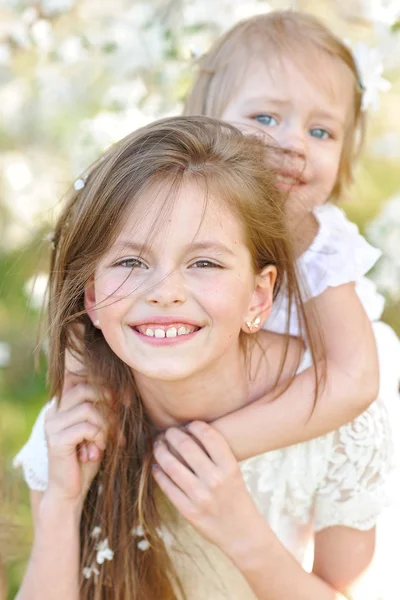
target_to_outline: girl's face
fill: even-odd
[[[350,118],[353,99],[353,84],[351,71],[337,59],[320,57],[315,65],[316,72],[302,73],[298,66],[288,59],[270,60],[268,65],[261,62],[253,63],[245,76],[240,90],[230,101],[221,117],[249,133],[266,135],[266,143],[271,144],[271,136],[277,143],[279,148],[292,151],[288,153],[277,152],[278,185],[289,197],[294,211],[308,211],[329,199],[337,178],[346,129]]]
[[[267,268],[262,276],[254,273],[251,256],[245,242],[243,228],[224,206],[210,195],[206,207],[204,203],[204,191],[197,183],[183,184],[169,215],[160,218],[160,207],[168,191],[149,189],[142,197],[138,205],[127,217],[124,227],[116,241],[97,266],[93,283],[86,291],[86,307],[93,320],[98,319],[104,336],[113,351],[136,372],[152,379],[173,381],[184,379],[222,361],[231,361],[240,351],[239,334],[246,321],[253,319],[271,304],[275,271],[274,267]]]

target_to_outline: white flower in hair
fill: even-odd
[[[98,539],[100,535],[101,531],[101,527],[99,526],[95,526],[92,531],[91,533],[91,537],[95,539]]]
[[[377,48],[371,48],[363,42],[358,42],[353,52],[360,78],[360,82],[364,90],[362,101],[362,111],[370,107],[374,110],[378,109],[380,100],[379,96],[380,92],[387,92],[391,87],[391,83],[382,76],[384,70],[382,57]]]
[[[97,568],[93,563],[91,567],[84,567],[82,571],[83,576],[87,579],[91,579],[92,574],[94,575],[95,583],[97,583],[98,578],[99,574],[99,570]]]
[[[149,549],[150,545],[149,541],[145,539],[143,539],[138,542],[137,546],[141,551],[145,551],[145,550]]]
[[[97,544],[96,549],[97,552],[96,557],[96,562],[99,564],[103,564],[105,560],[111,561],[113,559],[114,553],[109,547],[108,542],[108,538],[105,538],[105,539]]]
[[[81,178],[78,178],[74,183],[74,189],[77,191],[79,191],[85,187],[85,180]]]

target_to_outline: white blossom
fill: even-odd
[[[132,529],[132,535],[138,536],[139,537],[143,537],[144,535],[144,530],[142,525],[140,523],[138,526]]]
[[[85,183],[84,179],[80,178],[78,178],[74,183],[74,188],[76,191],[80,191],[81,190],[85,187]]]
[[[95,582],[96,584],[98,579],[99,574],[99,570],[97,568],[93,563],[90,567],[84,567],[82,571],[83,576],[87,579],[90,579],[93,573]]]
[[[141,551],[145,551],[146,550],[150,547],[150,543],[145,539],[143,539],[138,542],[137,546]]]
[[[103,564],[105,560],[111,561],[113,559],[114,553],[109,547],[108,542],[108,538],[105,538],[105,539],[97,544],[96,549],[96,562],[99,564]]]
[[[95,526],[92,531],[91,533],[91,537],[95,539],[98,539],[100,535],[101,531],[101,527],[99,526]]]
[[[353,52],[356,62],[362,85],[364,89],[362,101],[362,109],[365,110],[370,107],[374,110],[378,109],[380,101],[379,92],[387,92],[391,87],[391,83],[382,76],[384,68],[381,54],[377,48],[372,48],[363,42],[358,42],[355,47]]]

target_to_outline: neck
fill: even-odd
[[[206,370],[194,374],[182,380],[169,381],[150,379],[135,372],[135,380],[143,403],[150,418],[157,429],[162,430],[175,425],[181,425],[194,420],[200,420],[211,422],[219,417],[234,411],[246,404],[249,399],[249,381],[248,370],[242,350],[238,347],[231,352],[227,353]]]

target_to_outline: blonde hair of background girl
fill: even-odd
[[[200,60],[198,73],[184,106],[184,115],[202,115],[220,118],[236,91],[245,84],[245,77],[248,66],[254,58],[267,64],[271,58],[288,58],[304,72],[309,72],[310,78],[316,79],[320,76],[313,69],[313,60],[323,53],[344,63],[353,75],[353,100],[352,113],[347,123],[337,179],[332,192],[332,198],[339,199],[353,179],[353,166],[360,153],[365,134],[366,120],[365,112],[361,111],[363,88],[354,58],[349,48],[316,18],[308,14],[289,11],[278,11],[259,15],[239,23],[220,38]]]
[[[170,189],[167,202],[160,207],[158,222],[162,224],[172,209],[176,192],[187,182],[197,182],[239,220],[243,227],[256,274],[268,265],[275,265],[278,273],[275,295],[284,279],[291,302],[295,303],[306,324],[285,224],[282,196],[274,186],[272,174],[266,163],[266,147],[261,141],[244,137],[234,128],[204,117],[167,119],[150,125],[130,135],[112,147],[88,172],[84,188],[73,193],[57,221],[50,270],[49,299],[49,361],[48,374],[52,395],[60,400],[62,394],[66,351],[72,351],[86,367],[87,381],[97,389],[100,408],[113,425],[107,435],[107,444],[100,471],[92,483],[85,502],[81,524],[81,569],[91,563],[96,542],[91,535],[94,528],[100,526],[114,552],[114,558],[99,567],[98,581],[81,577],[81,598],[87,600],[124,598],[150,600],[176,598],[174,569],[166,550],[156,531],[160,521],[151,474],[152,441],[155,433],[144,411],[131,369],[113,353],[102,334],[87,315],[84,304],[84,290],[94,273],[98,261],[112,245],[124,224],[127,212],[133,210],[145,191],[161,183]],[[138,549],[131,531],[141,524],[151,545],[145,553]],[[110,404],[105,397],[105,389],[118,399]],[[242,342],[248,342],[251,336],[241,331]]]

